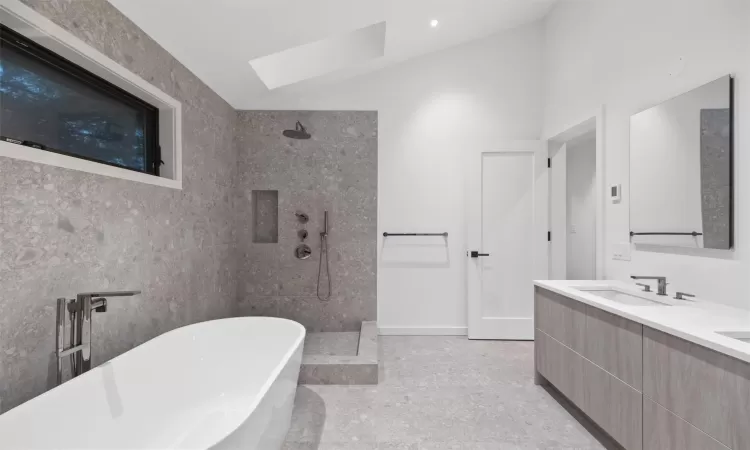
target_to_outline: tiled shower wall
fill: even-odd
[[[54,386],[55,374],[54,342],[55,298],[93,290],[141,289],[142,296],[111,299],[106,314],[95,315],[93,357],[95,366],[173,328],[200,321],[228,316],[265,314],[296,319],[312,330],[357,330],[361,321],[376,319],[377,114],[373,112],[237,112],[105,0],[23,0],[33,8],[133,72],[183,103],[183,191],[163,188],[0,157],[0,414]],[[253,244],[252,190],[278,190],[278,235],[276,244]],[[323,211],[330,210],[330,264],[333,292],[329,302],[321,302],[315,295]],[[309,260],[296,260],[293,255],[300,226],[294,214],[298,209],[310,215],[311,221],[306,225],[313,254]],[[308,141],[295,141],[281,136],[283,129],[292,128],[299,119],[314,136]]]
[[[165,331],[193,322],[234,315],[237,303],[232,194],[237,160],[232,138],[236,112],[226,103],[105,0],[24,0],[27,4],[133,72],[183,103],[183,191],[178,191],[0,157],[0,413],[52,387],[55,377],[54,340],[55,298],[92,290],[142,289],[143,296],[111,299],[107,313],[94,316],[94,364],[99,364]]]
[[[280,316],[298,321],[312,331],[358,331],[362,321],[376,319],[377,143],[377,113],[349,111],[239,111],[235,136],[238,151],[237,230],[240,255],[238,265],[240,314]],[[253,243],[253,190],[278,190],[278,243]],[[330,300],[321,302],[316,295],[320,250],[320,237],[325,209],[329,211],[329,251],[332,292]],[[297,233],[301,228],[309,232],[306,242],[312,249],[311,258],[304,260],[295,259],[294,250],[301,241]],[[295,140],[282,136],[284,129],[294,129],[297,121],[301,122],[312,136],[310,140]],[[311,221],[303,226],[295,216],[298,211],[309,215]],[[327,290],[326,280],[320,280],[324,294]]]

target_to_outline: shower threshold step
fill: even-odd
[[[372,321],[362,323],[360,332],[331,332],[309,333],[306,338],[303,353],[303,358],[299,380],[299,384],[325,385],[373,385],[378,384],[379,371],[378,350],[378,331],[376,322]]]

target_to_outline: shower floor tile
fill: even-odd
[[[305,341],[303,352],[306,355],[344,356],[357,356],[360,334],[359,332],[318,332],[307,334]]]

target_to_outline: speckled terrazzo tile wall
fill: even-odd
[[[238,179],[237,224],[238,246],[241,252],[238,264],[240,313],[250,315],[273,315],[297,320],[312,331],[358,331],[362,321],[376,319],[377,143],[377,112],[299,111],[241,111],[238,115],[236,135],[239,173]],[[279,228],[277,244],[252,244],[252,190],[279,190]],[[316,291],[323,215],[326,208],[329,212],[330,267],[333,289],[331,300],[323,303],[316,296]],[[310,233],[307,242],[312,248],[312,257],[307,260],[295,259],[294,250],[299,241],[297,231],[302,228],[295,215],[298,210],[310,215],[310,222],[304,226]],[[283,129],[293,129],[298,119],[313,136],[308,140],[294,140],[282,136]]]
[[[237,112],[104,0],[24,0],[26,3],[133,72],[183,103],[183,152],[184,190],[178,191],[0,157],[0,411],[5,411],[53,387],[55,363],[54,354],[55,298],[98,289],[142,289],[143,296],[110,300],[108,313],[95,315],[93,361],[97,365],[165,331],[190,323],[233,315],[237,305],[236,259],[233,250],[233,187],[237,164],[232,135]]]
[[[731,144],[730,129],[731,114],[729,109],[702,109],[701,115],[700,159],[701,171],[701,209],[703,233],[703,244],[705,248],[720,249],[731,249],[733,236],[731,228],[732,216]]]

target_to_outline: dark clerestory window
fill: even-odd
[[[107,81],[0,24],[0,139],[14,143],[158,176],[161,161],[158,137],[158,109]]]

